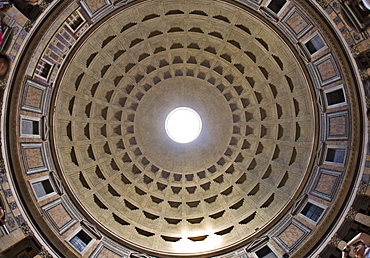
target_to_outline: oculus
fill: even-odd
[[[199,135],[201,131],[202,127],[202,122],[200,117],[197,112],[190,108],[186,107],[180,107],[171,111],[168,115],[165,121],[165,129],[168,136],[174,141],[182,144],[189,143],[195,140]]]

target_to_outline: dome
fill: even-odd
[[[320,5],[303,1],[255,1],[181,0],[107,1],[54,1],[46,7],[24,39],[21,49],[13,58],[13,65],[4,94],[3,131],[3,157],[13,191],[17,192],[17,203],[23,218],[16,223],[26,224],[43,250],[53,256],[80,257],[263,257],[267,255],[301,257],[335,252],[335,245],[326,246],[340,228],[350,206],[355,207],[355,194],[363,178],[366,121],[363,103],[364,95],[358,70],[354,69],[348,46],[323,19]],[[170,127],[173,117],[183,111],[190,114],[175,121],[178,130],[195,133],[190,139],[177,139]],[[193,127],[187,127],[191,122],[187,117],[198,123]]]
[[[178,255],[189,250],[196,252],[211,251],[240,242],[267,226],[292,203],[292,197],[305,181],[306,172],[311,164],[310,156],[315,144],[314,130],[315,123],[310,84],[294,54],[281,38],[249,12],[214,1],[204,2],[206,8],[198,6],[198,1],[187,1],[186,9],[180,3],[167,7],[165,3],[152,1],[136,5],[117,13],[94,30],[73,56],[60,80],[53,117],[54,146],[60,165],[69,187],[81,204],[100,225],[124,240],[144,247]],[[198,138],[185,146],[175,143],[167,137],[164,126],[167,115],[171,110],[183,106],[194,108],[202,119],[203,129]],[[219,9],[227,10],[223,15],[211,12]],[[128,13],[141,12],[134,19]],[[125,48],[122,42],[129,43]]]

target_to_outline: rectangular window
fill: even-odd
[[[324,211],[324,209],[318,206],[317,206],[310,202],[308,202],[304,208],[301,213],[302,214],[306,217],[315,222],[317,222],[321,216]]]
[[[319,34],[317,34],[307,42],[306,41],[305,45],[311,55],[315,53],[321,49],[325,47],[325,44],[321,38]]]
[[[52,65],[42,60],[41,59],[37,65],[35,73],[44,78],[44,79],[48,79],[48,77],[52,67]]]
[[[22,135],[38,135],[40,134],[39,127],[39,121],[35,121],[26,119],[22,119],[21,132]]]
[[[54,191],[54,190],[49,179],[47,179],[33,183],[32,184],[33,189],[35,194],[37,198],[40,198],[48,195],[55,192]]]
[[[261,249],[257,251],[256,252],[257,257],[262,258],[277,258],[277,257],[268,246],[266,246]]]
[[[93,239],[87,233],[81,229],[78,233],[69,240],[70,244],[76,248],[79,252],[82,252],[88,245]]]
[[[70,27],[75,31],[76,31],[78,27],[82,24],[83,20],[79,15],[78,17],[74,19],[74,20],[69,23]]]
[[[328,106],[329,106],[345,102],[346,101],[344,96],[343,89],[342,88],[329,92],[326,93],[326,97]]]
[[[341,149],[328,148],[326,157],[325,161],[336,163],[340,163],[343,164],[344,162],[346,151],[347,150]]]
[[[268,8],[276,14],[278,14],[283,7],[286,3],[288,1],[284,0],[273,0],[268,4],[267,8]]]
[[[84,21],[80,15],[81,14],[77,11],[74,11],[67,19],[67,23],[71,28],[74,31],[76,31],[81,25]]]
[[[48,176],[44,176],[30,180],[29,181],[29,182],[38,201],[41,201],[46,199],[56,194],[57,194],[54,183],[49,175]]]
[[[346,94],[343,88],[343,85],[339,85],[334,87],[326,89],[327,90],[322,91],[322,97],[325,103],[325,108],[332,108],[347,105]]]
[[[32,138],[41,138],[44,136],[43,133],[43,121],[44,123],[43,117],[38,117],[21,115],[20,132],[21,137]]]

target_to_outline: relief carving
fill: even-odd
[[[38,255],[39,255],[43,258],[52,258],[53,256],[46,250],[44,246],[42,246],[40,251]]]
[[[351,221],[355,220],[355,217],[357,213],[357,210],[356,212],[352,206],[349,211],[348,212],[348,213],[345,218],[347,220]]]
[[[324,9],[326,9],[328,7],[328,3],[324,0],[316,0],[317,3]]]
[[[335,247],[337,247],[341,240],[342,239],[338,238],[337,233],[335,233],[332,238],[329,242],[328,245]]]
[[[22,232],[26,235],[24,236],[33,236],[33,233],[27,223],[28,222],[24,222],[21,226],[21,228]]]

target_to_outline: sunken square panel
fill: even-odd
[[[75,212],[70,208],[71,204],[66,198],[67,197],[62,197],[54,201],[43,206],[42,208],[46,218],[50,221],[51,225],[60,233],[58,234],[62,234],[66,231],[76,223],[77,223],[79,219]]]
[[[313,26],[310,22],[297,8],[294,7],[290,9],[290,10],[284,17],[282,20],[283,24],[284,22],[285,24],[288,29],[295,37],[297,39],[301,38],[304,34],[308,32]]]
[[[331,54],[327,54],[329,55],[324,56],[321,58],[312,63],[313,67],[312,67],[314,72],[316,76],[315,77],[318,81],[319,86],[323,87],[333,82],[337,81],[341,79],[341,76],[339,72],[337,64]]]
[[[42,172],[50,170],[49,163],[47,159],[46,152],[46,148],[47,144],[45,143],[22,143],[21,146],[21,150],[23,159],[23,163],[27,174]]]
[[[293,252],[305,239],[310,233],[311,229],[301,223],[293,218],[288,218],[279,228],[276,232],[272,238],[282,249],[288,253]]]
[[[22,109],[25,110],[42,114],[43,113],[44,113],[45,108],[45,104],[47,103],[49,95],[49,88],[30,80],[26,81],[25,89],[25,93],[23,94],[22,103]]]
[[[34,169],[46,166],[45,165],[42,158],[42,153],[41,148],[28,148],[24,150],[25,156],[25,157],[27,160],[27,164],[28,168],[33,169]]]
[[[348,111],[346,110],[344,111],[338,112],[325,114],[323,118],[324,126],[326,127],[324,131],[325,133],[325,139],[323,140],[348,140],[349,138],[349,128],[350,128],[348,115]]]
[[[335,197],[341,181],[342,181],[342,173],[339,171],[330,170],[321,168],[316,168],[314,174],[313,179],[310,183],[310,194],[311,194],[320,198],[327,201],[331,202]]]

